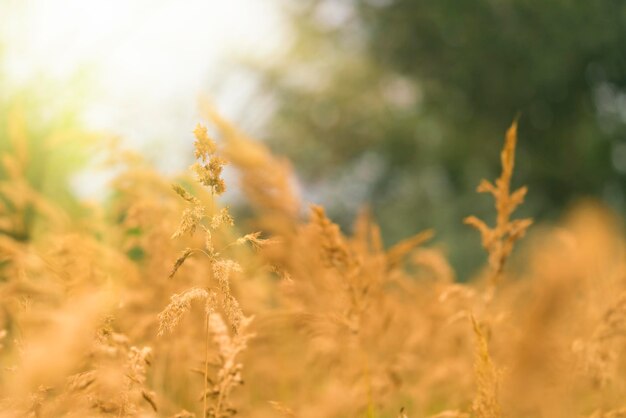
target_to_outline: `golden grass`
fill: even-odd
[[[0,223],[3,231],[21,231],[26,211],[36,211],[42,226],[26,241],[8,233],[0,233],[0,417],[308,417],[613,418],[625,416],[626,258],[619,220],[595,203],[585,203],[572,210],[559,225],[536,225],[527,240],[520,242],[532,220],[512,220],[511,215],[524,198],[526,187],[511,191],[516,141],[516,123],[508,130],[502,155],[502,174],[493,184],[483,179],[477,191],[491,193],[495,198],[496,225],[492,228],[473,216],[465,221],[479,230],[488,256],[488,271],[469,283],[459,283],[431,231],[423,231],[385,250],[378,228],[366,211],[356,221],[352,235],[345,235],[319,205],[306,210],[294,190],[291,167],[207,108],[206,113],[223,138],[214,142],[202,124],[194,129],[197,161],[189,174],[170,181],[135,157],[116,158],[121,172],[112,184],[113,198],[104,206],[91,208],[91,215],[78,220],[36,194],[23,178],[28,151],[13,128],[14,153],[1,156],[8,177],[0,183]],[[240,186],[256,212],[251,231],[242,231],[219,200],[226,187],[221,174],[227,160],[240,172]],[[507,264],[516,243],[519,248],[514,268]]]

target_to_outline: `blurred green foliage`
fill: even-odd
[[[263,85],[276,102],[276,112],[268,127],[269,142],[275,150],[292,158],[313,200],[320,200],[345,227],[360,204],[371,205],[388,243],[434,225],[441,241],[451,243],[449,253],[462,278],[485,261],[476,244],[479,236],[461,223],[464,216],[472,213],[486,219],[495,215],[488,198],[474,192],[481,177],[493,179],[499,174],[498,155],[506,129],[516,114],[521,113],[518,156],[514,185],[529,185],[529,195],[519,214],[548,220],[578,197],[592,195],[623,212],[626,183],[626,3],[611,0],[583,1],[535,0],[297,0],[285,2],[297,37],[282,58],[264,66]]]
[[[71,178],[88,162],[95,136],[82,129],[78,111],[80,103],[76,96],[65,93],[58,86],[39,80],[19,87],[10,83],[0,75],[0,167],[0,234],[7,234],[16,239],[26,241],[31,239],[34,233],[48,221],[48,225],[63,221],[64,213],[74,217],[81,213],[82,207],[77,197],[71,189]]]

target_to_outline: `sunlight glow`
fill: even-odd
[[[272,0],[188,0],[184,2],[167,0],[111,0],[107,1],[65,0],[34,0],[21,2],[8,0],[0,9],[0,34],[4,43],[3,64],[10,86],[26,85],[34,80],[49,82],[72,89],[78,76],[88,79],[87,105],[83,108],[84,118],[88,125],[97,129],[108,129],[127,138],[131,146],[145,147],[145,142],[167,138],[177,132],[185,132],[196,115],[197,98],[201,94],[211,97],[228,113],[238,113],[245,102],[248,80],[237,75],[230,95],[217,90],[223,82],[233,83],[232,62],[234,58],[259,58],[283,46],[285,29]],[[167,165],[175,167],[185,164],[170,155]],[[162,152],[170,148],[164,142]],[[178,144],[172,144],[171,149],[178,149]]]

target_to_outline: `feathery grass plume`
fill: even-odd
[[[206,215],[205,209],[200,200],[188,193],[182,186],[173,183],[172,188],[176,193],[176,194],[186,201],[191,204],[191,207],[185,209],[179,226],[175,232],[171,236],[172,239],[180,237],[186,234],[193,235],[198,227],[202,225],[202,222]]]
[[[217,151],[217,146],[214,141],[209,138],[208,131],[206,127],[198,123],[194,131],[195,141],[194,145],[195,151],[195,155],[196,159],[202,159],[206,161],[212,155]]]
[[[256,232],[247,234],[237,240],[236,242],[239,246],[249,242],[253,249],[258,250],[267,245],[273,242],[271,239],[266,239],[260,238],[262,232]]]
[[[194,144],[195,148],[195,156],[198,161],[192,166],[192,170],[196,173],[199,181],[205,186],[210,188],[214,194],[219,195],[223,194],[226,189],[225,183],[221,176],[226,160],[216,154],[217,148],[216,144],[208,137],[207,128],[198,124],[194,131],[194,135],[196,139]]]
[[[477,387],[477,391],[472,406],[472,418],[502,418],[501,410],[498,398],[499,374],[492,361],[489,352],[487,340],[479,324],[472,314],[470,317],[476,341],[474,369]]]
[[[231,273],[241,271],[241,266],[232,260],[222,259],[214,262],[213,265],[213,274],[215,279],[217,280],[222,300],[222,307],[235,333],[239,333],[242,322],[245,318],[237,300],[232,296],[230,288],[230,277]]]
[[[495,285],[499,280],[504,266],[513,248],[514,243],[525,235],[526,231],[533,221],[529,218],[512,220],[510,218],[515,209],[522,203],[528,189],[524,186],[512,192],[510,186],[514,166],[517,135],[517,121],[514,121],[506,134],[505,144],[501,152],[502,174],[495,182],[495,185],[487,180],[483,179],[477,188],[478,193],[491,193],[494,197],[497,214],[496,226],[492,228],[488,227],[486,223],[474,216],[469,216],[464,219],[464,223],[472,226],[480,232],[483,246],[489,255],[489,264],[492,270],[491,284]]]
[[[218,196],[224,193],[226,186],[221,176],[226,160],[216,154],[217,150],[216,144],[208,138],[207,131],[205,127],[198,125],[194,131],[196,139],[195,146],[195,154],[198,161],[191,167],[196,174],[199,182],[210,189],[213,194]],[[173,185],[172,188],[178,195],[192,205],[184,210],[180,226],[172,236],[173,239],[188,233],[193,234],[206,216],[206,212],[204,207],[199,200],[190,194],[183,188],[179,185]],[[224,218],[228,212],[224,208],[219,216]],[[211,224],[213,225],[217,222],[212,219]]]
[[[211,218],[210,223],[210,229],[217,229],[223,225],[232,226],[234,225],[234,221],[232,217],[229,212],[227,207],[221,209],[218,213]]]
[[[171,238],[177,238],[186,234],[193,235],[203,219],[205,218],[205,211],[203,205],[195,205],[191,208],[186,208],[183,213],[180,224],[177,230],[173,233]]]
[[[170,302],[164,310],[158,315],[159,323],[158,335],[161,336],[168,332],[171,332],[179,323],[183,315],[189,311],[192,301],[197,300],[205,302],[205,313],[210,314],[214,309],[214,295],[205,289],[197,288],[191,288],[179,294],[171,295]]]
[[[218,360],[217,365],[219,368],[213,386],[205,391],[203,398],[211,397],[213,401],[212,405],[208,409],[208,416],[212,418],[226,418],[235,415],[237,412],[232,406],[229,401],[230,392],[236,387],[243,384],[241,372],[243,367],[241,363],[237,362],[237,358],[242,351],[246,349],[248,340],[254,336],[246,330],[252,321],[251,317],[242,319],[238,333],[231,337],[229,334],[228,329],[220,314],[215,314],[210,316],[208,325],[214,341],[218,348]]]
[[[320,206],[313,205],[311,208],[312,222],[319,230],[321,242],[320,243],[320,254],[322,262],[328,267],[332,267],[343,273],[345,273],[356,267],[355,262],[346,243],[343,238],[338,225],[335,224],[328,219],[323,208]]]
[[[180,294],[172,295],[170,304],[159,314],[159,336],[172,329],[180,322],[181,316],[190,309],[191,300],[199,299],[205,301],[205,347],[204,388],[202,397],[204,417],[222,418],[233,415],[236,411],[229,406],[228,397],[235,383],[240,379],[240,364],[235,374],[232,368],[235,355],[247,347],[245,343],[251,334],[245,331],[252,319],[244,316],[238,301],[231,293],[230,276],[234,273],[242,270],[239,264],[232,260],[224,257],[215,249],[212,232],[226,226],[233,226],[233,220],[226,207],[211,215],[199,199],[192,196],[179,186],[174,186],[174,191],[193,206],[185,210],[181,224],[173,238],[189,232],[191,236],[199,227],[205,232],[204,243],[206,251],[200,249],[188,248],[178,257],[170,274],[170,279],[190,255],[195,251],[201,252],[209,258],[211,264],[212,278],[216,283],[216,290],[210,287],[204,288],[194,287]],[[208,188],[212,199],[225,192],[225,185],[221,177],[222,169],[227,162],[216,154],[217,145],[209,139],[206,128],[198,124],[194,132],[197,163],[192,167],[196,174],[200,183]],[[218,384],[212,391],[207,388],[211,380],[209,376],[209,335],[212,331],[224,362],[218,376]],[[224,325],[220,314],[216,313],[218,297],[221,301],[220,308],[228,319],[235,336],[232,340],[234,354],[223,352],[225,341],[232,342],[227,332],[222,332],[217,321]],[[252,234],[237,240],[226,246],[224,250],[242,241],[251,241],[255,244],[262,244],[257,235]],[[211,394],[217,394],[213,407],[207,406],[208,399]]]
[[[207,187],[211,188],[216,195],[222,195],[226,190],[226,186],[224,181],[221,177],[222,171],[226,161],[220,157],[216,156],[212,156],[208,163],[202,163],[198,162],[193,165],[192,169],[195,173],[200,183]]]
[[[300,211],[300,200],[295,189],[293,171],[288,161],[274,156],[263,144],[248,137],[220,115],[207,101],[202,101],[201,107],[204,114],[217,126],[225,141],[225,154],[228,159],[241,173],[241,186],[244,193],[254,207],[260,212],[258,220],[264,230],[276,231],[282,233],[292,232],[296,220]]]

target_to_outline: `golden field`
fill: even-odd
[[[42,195],[25,174],[37,163],[25,138],[24,122],[18,118],[9,119],[9,145],[0,157],[4,175],[0,184],[0,417],[223,417],[534,418],[626,418],[626,256],[620,219],[596,203],[584,202],[570,210],[556,226],[513,216],[527,191],[514,186],[515,122],[507,133],[501,155],[502,175],[493,182],[477,179],[478,190],[494,198],[494,225],[469,215],[464,222],[477,229],[476,242],[487,250],[484,270],[467,283],[458,282],[434,231],[414,231],[414,236],[385,249],[378,226],[365,209],[355,221],[352,233],[346,234],[317,206],[308,207],[296,194],[290,163],[276,156],[208,109],[206,121],[220,133],[214,140],[200,123],[194,130],[197,161],[187,174],[167,179],[135,155],[117,148],[108,149],[108,163],[119,172],[110,186],[110,197],[102,204],[83,204],[81,217]],[[226,187],[241,189],[254,213],[244,223],[233,218],[220,198]],[[237,181],[226,186],[221,173],[227,163],[237,171]]]

